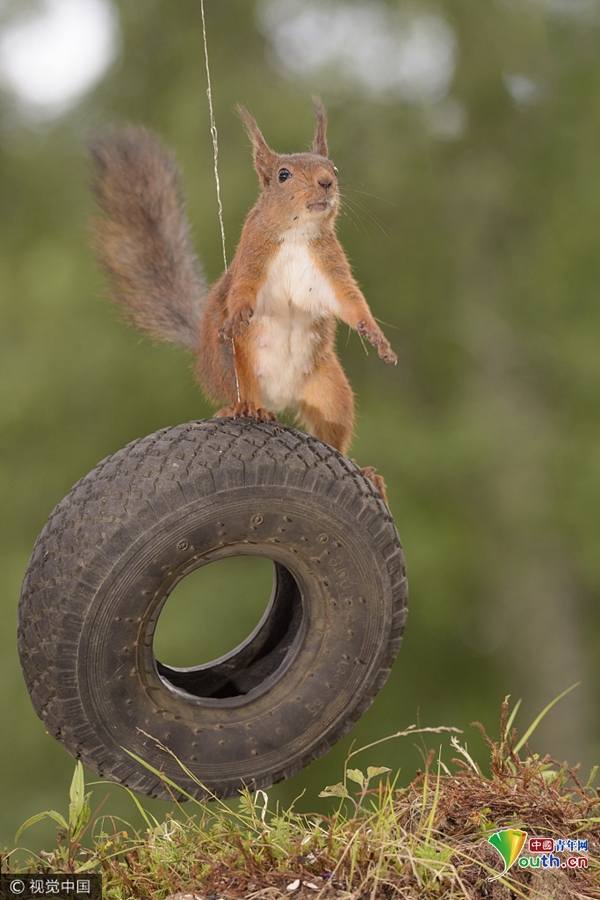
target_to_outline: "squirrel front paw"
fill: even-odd
[[[219,410],[214,414],[214,418],[223,418],[227,417],[240,418],[250,418],[260,422],[270,422],[277,421],[275,414],[257,405],[253,402],[240,400],[237,403]]]
[[[397,354],[392,349],[390,343],[386,340],[380,344],[376,345],[379,357],[386,363],[396,365],[398,361]]]
[[[219,331],[219,338],[222,343],[226,343],[230,341],[232,337],[241,335],[248,326],[254,314],[254,309],[250,306],[245,306],[226,319],[222,327]]]
[[[368,340],[377,350],[379,357],[387,363],[397,364],[397,354],[393,351],[389,342],[377,326],[371,326],[365,321],[359,321],[357,324],[357,330],[360,335]]]

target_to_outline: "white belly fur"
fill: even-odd
[[[306,235],[296,230],[285,233],[279,250],[269,268],[266,281],[258,293],[252,325],[254,358],[261,392],[261,405],[273,411],[280,411],[296,404],[304,382],[314,369],[314,347],[318,334],[315,328],[319,321],[338,312],[339,305],[329,281],[316,267],[312,260]]]

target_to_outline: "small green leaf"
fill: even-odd
[[[76,864],[76,873],[82,873],[90,870],[94,868],[98,868],[99,862],[97,858],[92,858],[80,864]]]
[[[367,769],[367,777],[369,780],[374,777],[380,775],[390,772],[392,770],[388,767],[382,766],[381,767],[373,766],[369,766]]]
[[[69,827],[64,817],[55,811],[45,811],[29,818],[19,829],[15,837],[15,843],[17,843],[23,832],[32,825],[48,817],[55,821],[67,832]]]
[[[70,796],[71,805],[76,812],[82,807],[85,788],[83,768],[81,761],[77,760],[70,788],[69,796]]]
[[[554,771],[542,771],[541,773],[542,777],[547,784],[552,784],[557,778],[559,774]]]
[[[51,810],[44,813],[49,817],[55,821],[56,821],[59,826],[68,832],[68,823],[62,815],[54,810]]]
[[[85,794],[85,783],[83,766],[81,762],[77,761],[69,792],[70,800],[68,814],[69,818],[68,831],[70,841],[76,840],[84,829],[89,820],[91,813],[89,801],[91,793]]]
[[[346,788],[341,782],[337,784],[332,786],[327,786],[324,790],[320,792],[319,797],[337,797],[346,798],[350,796]]]
[[[88,793],[84,797],[83,805],[78,816],[74,821],[70,822],[71,834],[71,839],[76,840],[84,829],[88,822],[91,814],[91,809],[89,799],[92,793]]]
[[[360,770],[356,769],[348,769],[346,772],[347,777],[353,781],[353,782],[358,783],[362,787],[365,782],[365,776]]]
[[[24,831],[32,825],[45,818],[46,818],[47,814],[46,812],[42,812],[31,817],[25,822],[21,826],[17,832],[14,839],[16,844]]]

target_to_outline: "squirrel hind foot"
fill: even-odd
[[[227,417],[240,418],[249,418],[259,422],[272,422],[277,421],[276,415],[270,412],[250,401],[238,401],[236,404],[222,408],[214,414],[214,418],[223,418]]]
[[[372,466],[362,467],[363,475],[370,480],[380,493],[385,503],[389,506],[389,501],[388,501],[386,484],[383,476],[376,473],[376,468]]]

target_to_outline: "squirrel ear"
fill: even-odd
[[[319,98],[314,96],[313,101],[316,119],[316,128],[312,148],[313,152],[327,158],[328,154],[328,150],[326,138],[327,118],[325,110]]]
[[[253,145],[254,157],[254,164],[260,180],[263,187],[269,184],[272,177],[277,155],[268,146],[254,118],[245,107],[238,105],[237,112],[243,122],[248,135]]]

